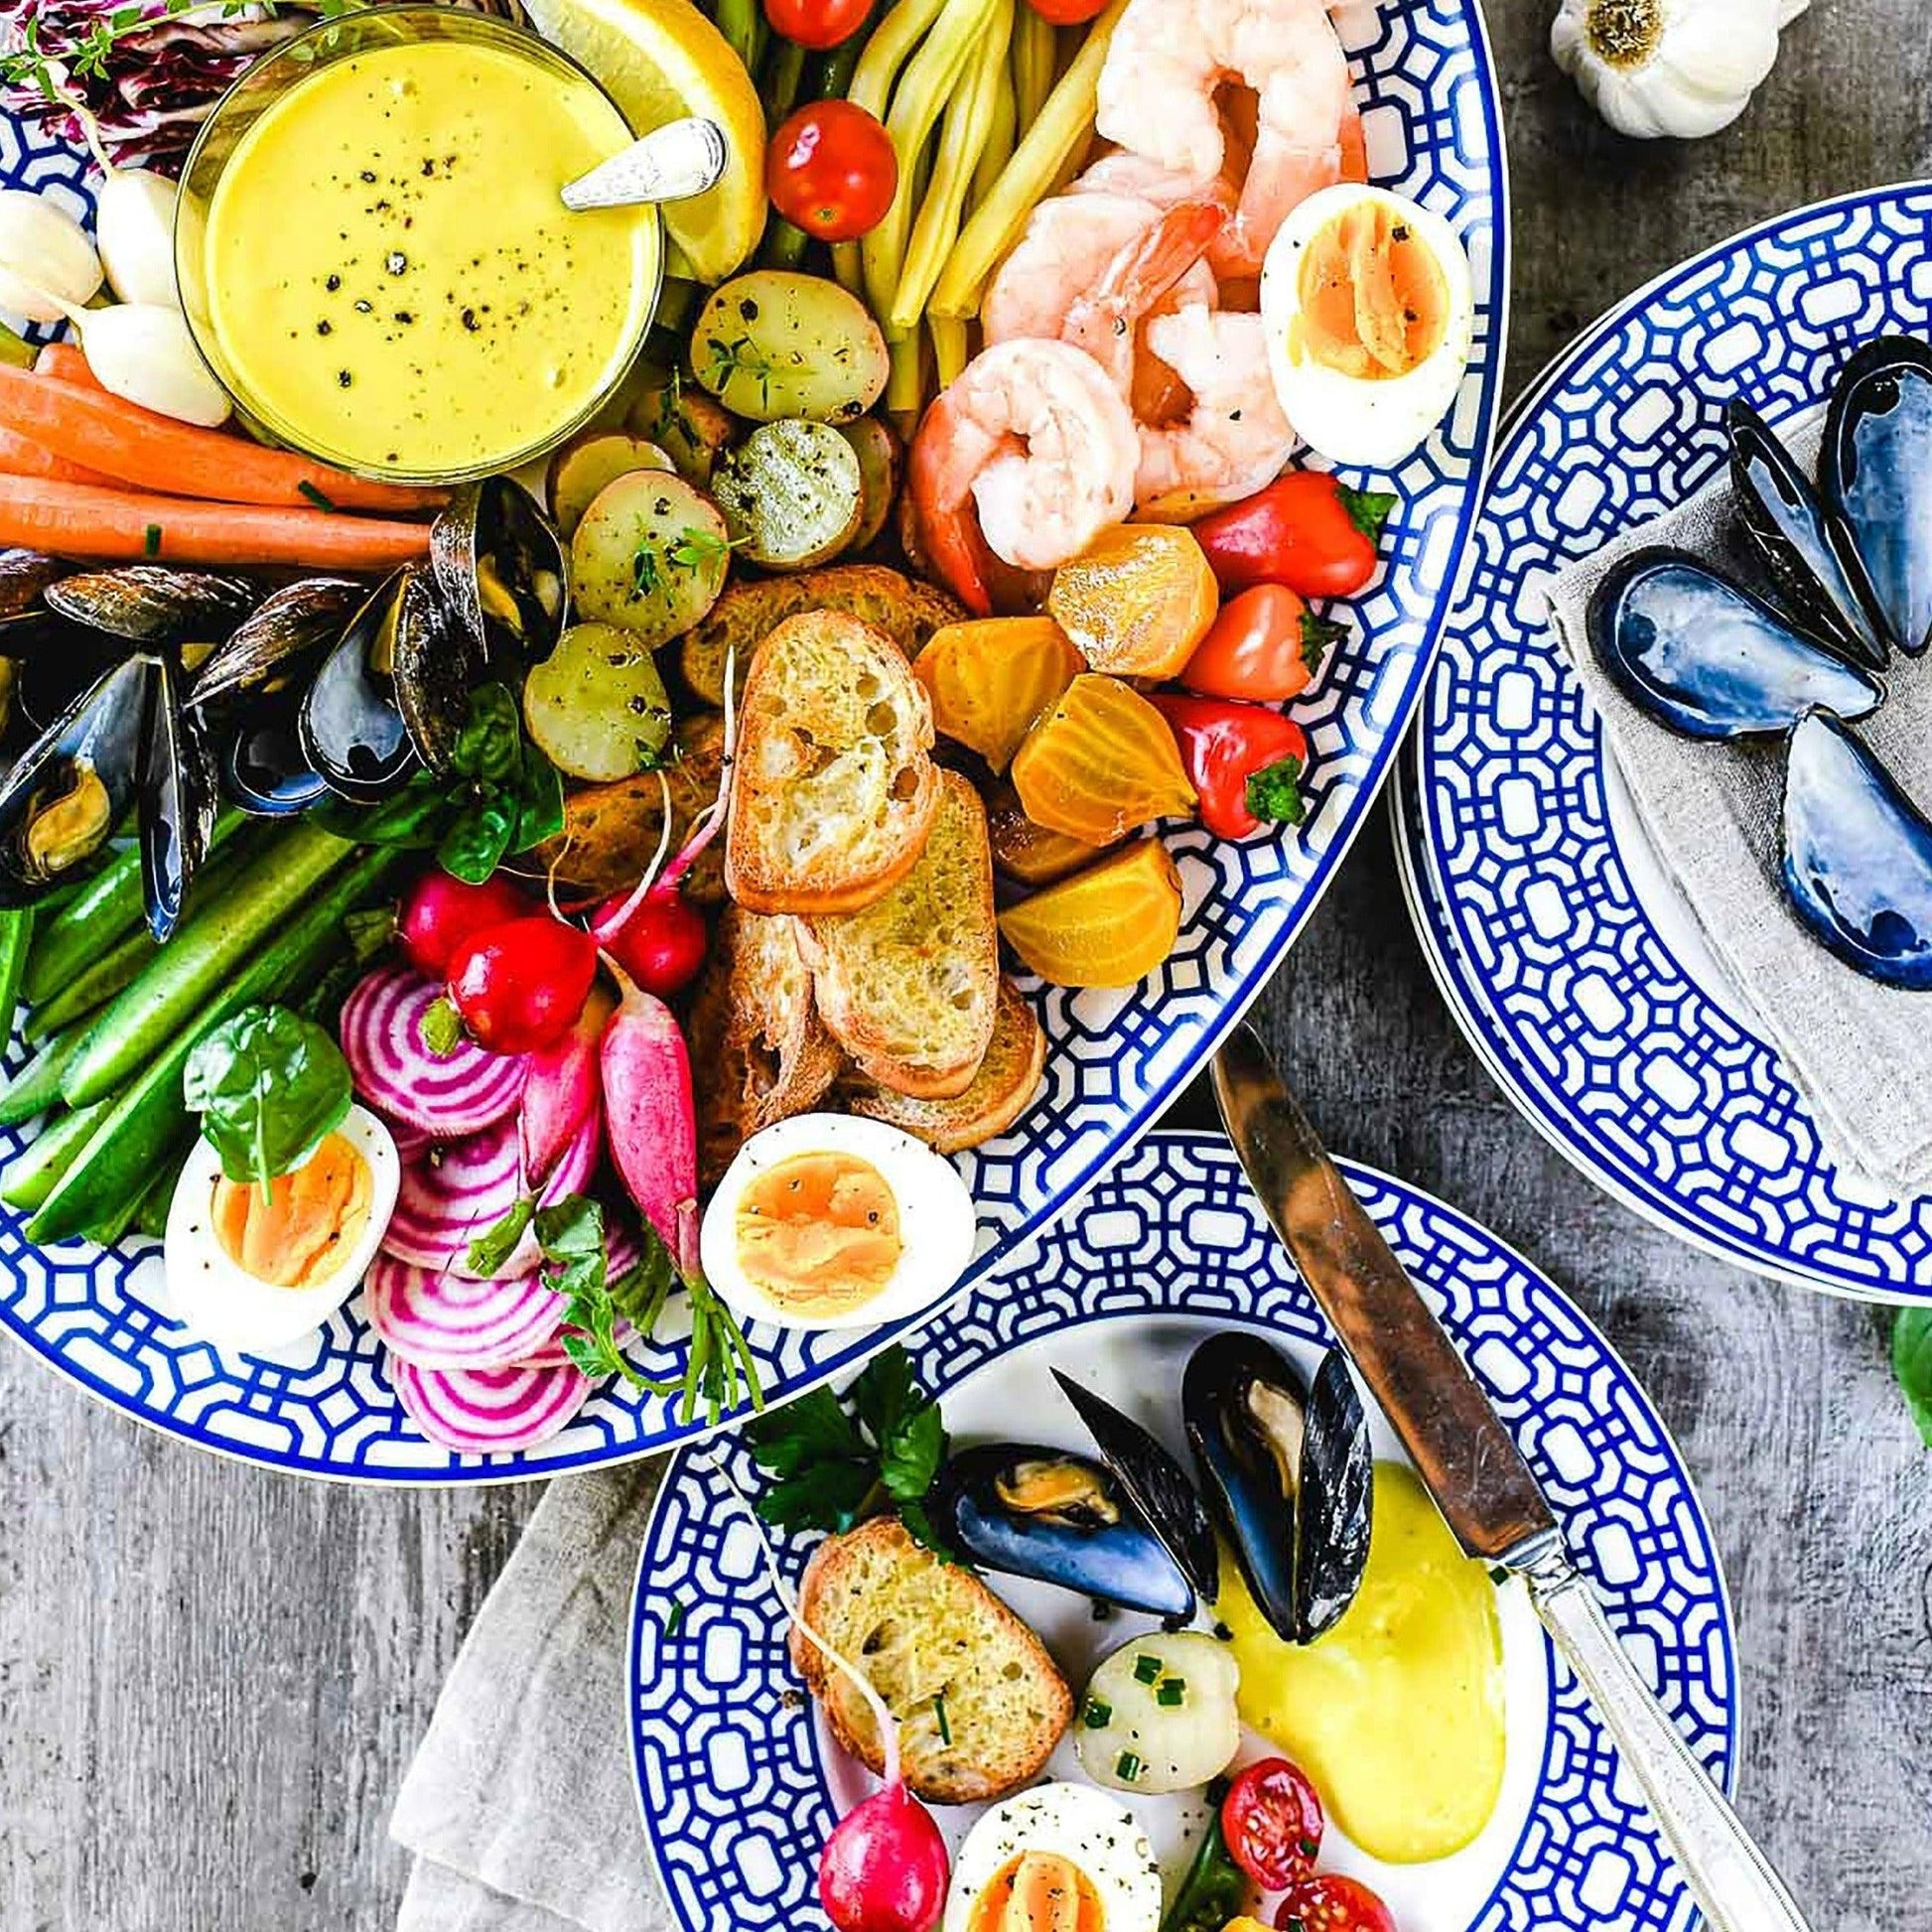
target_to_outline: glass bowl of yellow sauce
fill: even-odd
[[[184,171],[174,244],[183,301],[198,345],[244,417],[272,438],[337,467],[397,482],[448,483],[511,468],[547,451],[589,420],[622,380],[645,337],[661,286],[664,239],[654,207],[567,210],[561,188],[631,143],[633,131],[601,85],[569,57],[533,35],[482,14],[414,4],[325,20],[255,65],[227,92],[194,144]]]

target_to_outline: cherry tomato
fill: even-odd
[[[764,0],[764,14],[773,32],[807,49],[826,50],[845,42],[864,25],[871,11],[873,0]]]
[[[1329,648],[1347,634],[1345,625],[1316,616],[1298,593],[1280,584],[1261,584],[1239,594],[1226,603],[1179,674],[1179,681],[1190,690],[1214,696],[1275,703],[1299,695],[1308,687]]]
[[[1034,11],[1052,24],[1060,26],[1084,24],[1094,19],[1104,10],[1109,0],[1028,0]]]
[[[1277,1911],[1275,1923],[1281,1932],[1397,1932],[1396,1923],[1387,1906],[1374,1891],[1360,1881],[1341,1874],[1330,1873],[1305,1879],[1292,1890]]]
[[[1283,584],[1307,598],[1347,597],[1364,586],[1373,575],[1381,526],[1396,499],[1388,493],[1352,490],[1327,472],[1302,471],[1286,475],[1249,497],[1210,514],[1191,526],[1224,593],[1266,582]]]
[[[1279,1891],[1292,1887],[1311,1873],[1323,1834],[1324,1818],[1318,1795],[1300,1768],[1280,1756],[1259,1760],[1237,1773],[1221,1805],[1221,1825],[1230,1856],[1246,1874],[1265,1891]]]
[[[433,866],[411,887],[398,915],[397,936],[412,965],[427,977],[443,979],[456,948],[478,931],[521,917],[533,910],[532,901],[506,879],[496,875],[481,886],[468,884]]]
[[[675,887],[668,889],[654,888],[624,923],[603,937],[603,946],[643,991],[666,999],[683,990],[697,975],[705,957],[709,933],[703,916]],[[615,896],[599,906],[591,922],[594,930],[622,907],[624,897]]]
[[[777,212],[810,235],[829,241],[855,240],[879,224],[892,205],[897,182],[897,166],[892,139],[877,117],[846,99],[827,99],[802,107],[785,120],[771,137],[765,161],[765,190]]]
[[[597,974],[598,946],[587,932],[546,914],[534,914],[485,928],[461,944],[450,961],[448,991],[472,1037],[486,1050],[503,1053],[530,1053],[557,1040],[577,1020]]]

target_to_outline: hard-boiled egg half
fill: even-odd
[[[979,1818],[959,1850],[946,1906],[942,1932],[1040,1932],[1040,1928],[1077,1922],[1078,1932],[1157,1932],[1164,1906],[1160,1871],[1145,1832],[1119,1803],[1096,1789],[1067,1783],[1045,1783],[1002,1802]],[[1077,1902],[1077,1915],[1063,1909],[1068,1898]]]
[[[171,1201],[165,1239],[165,1261],[173,1311],[186,1326],[220,1346],[249,1352],[282,1348],[320,1327],[361,1283],[395,1207],[401,1166],[388,1128],[364,1108],[352,1105],[345,1119],[296,1168],[274,1179],[266,1199],[256,1181],[229,1181],[209,1140],[197,1140]]]
[[[1475,313],[1469,261],[1456,235],[1441,216],[1399,195],[1366,184],[1340,183],[1310,196],[1291,210],[1266,253],[1261,283],[1260,304],[1270,367],[1280,402],[1295,430],[1320,454],[1337,463],[1385,469],[1423,443],[1452,404],[1470,355]]]
[[[776,1123],[746,1141],[714,1194],[701,1227],[700,1256],[705,1279],[742,1317],[818,1328],[856,1326],[902,1318],[930,1305],[951,1288],[972,1255],[976,1226],[970,1195],[955,1170],[921,1142],[885,1122],[831,1113],[807,1113]]]

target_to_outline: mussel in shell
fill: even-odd
[[[1219,1557],[1210,1521],[1181,1464],[1139,1424],[1056,1369],[1053,1377],[1093,1440],[1107,1468],[1140,1519],[1163,1544],[1196,1595],[1211,1602],[1218,1590]]]
[[[1632,701],[1673,730],[1698,739],[1723,739],[1785,730],[1811,706],[1828,706],[1846,718],[1863,716],[1882,702],[1883,689],[1873,677],[1803,635],[1775,611],[1696,557],[1667,547],[1635,551],[1608,571],[1590,598],[1587,621],[1592,649],[1612,678]]]
[[[1164,1618],[1186,1620],[1195,1608],[1195,1591],[1163,1542],[1146,1526],[1109,1470],[1093,1459],[1045,1447],[1004,1443],[974,1447],[955,1453],[940,1471],[928,1501],[940,1536],[961,1558],[991,1570],[1052,1584],[1116,1605]]]
[[[1801,918],[1836,956],[1872,979],[1910,991],[1932,988],[1932,824],[1908,799],[1871,752],[1831,713],[1818,710],[1798,720],[1788,742],[1782,815],[1782,877],[1789,898]]]
[[[462,630],[485,657],[524,666],[548,656],[563,633],[568,604],[568,551],[555,527],[529,492],[506,477],[493,477],[462,487],[431,527],[430,558],[435,580]]]
[[[65,576],[49,584],[42,593],[45,604],[57,614],[91,630],[145,645],[179,644],[193,640],[207,643],[225,638],[262,600],[263,589],[250,579],[161,565],[129,565],[106,571]]]
[[[404,568],[397,588],[390,641],[391,675],[394,697],[418,757],[431,771],[441,774],[450,771],[457,743],[468,719],[470,692],[486,670],[486,659],[461,622],[430,570],[414,565]]]
[[[1331,1348],[1311,1384],[1279,1350],[1257,1335],[1232,1331],[1212,1336],[1194,1349],[1183,1378],[1182,1405],[1187,1435],[1211,1513],[1232,1546],[1250,1594],[1268,1623],[1288,1642],[1310,1642],[1336,1621],[1353,1597],[1366,1565],[1372,1514],[1373,1464],[1365,1418],[1343,1356]]]
[[[1783,603],[1840,652],[1875,670],[1883,668],[1887,654],[1886,626],[1853,532],[1843,515],[1826,508],[1809,480],[1774,431],[1748,403],[1734,398],[1725,409],[1736,521]]]
[[[1844,518],[1852,533],[1875,598],[1876,612],[1901,649],[1916,656],[1932,642],[1932,346],[1910,338],[1888,336],[1862,347],[1842,371],[1831,398],[1819,463],[1819,491],[1827,510]]]
[[[137,785],[137,832],[142,868],[144,902],[150,931],[159,944],[171,935],[183,914],[188,889],[208,847],[218,790],[218,772],[196,721],[182,710],[177,668],[167,655],[157,655]]]
[[[339,793],[356,802],[373,803],[387,794],[416,763],[415,750],[396,697],[394,636],[401,605],[401,573],[379,586],[325,657],[311,679],[297,714],[298,735],[305,758]]]

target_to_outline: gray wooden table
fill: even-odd
[[[390,1924],[405,1872],[384,1832],[392,1794],[458,1643],[535,1500],[529,1489],[397,1495],[353,1492],[277,1477],[196,1453],[108,1413],[19,1351],[0,1347],[0,1932],[357,1932]],[[1714,1522],[1737,1609],[1745,1741],[1739,1805],[1826,1932],[1920,1932],[1932,1917],[1932,1468],[1888,1383],[1883,1313],[1751,1278],[1685,1248],[1600,1195],[1543,1144],[1489,1083],[1445,1013],[1404,914],[1379,814],[1261,1008],[1264,1022],[1330,1144],[1414,1178],[1484,1221],[1568,1287],[1629,1358],[1678,1436]],[[1640,146],[1608,137],[1547,61],[1548,0],[1494,0],[1491,18],[1509,122],[1515,220],[1513,389],[1600,309],[1686,253],[1755,219],[1832,193],[1932,172],[1932,44],[1926,0],[1816,0],[1744,123],[1703,144]]]

